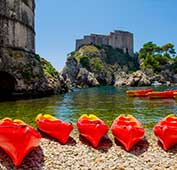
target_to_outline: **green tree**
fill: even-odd
[[[148,68],[152,68],[155,72],[159,72],[161,71],[160,69],[162,65],[170,64],[174,62],[174,57],[176,53],[174,47],[174,45],[170,43],[168,43],[160,47],[161,46],[158,46],[152,42],[147,42],[149,43],[145,43],[138,53],[138,57],[139,59],[143,59],[143,63],[141,63],[141,68],[143,69]]]
[[[158,61],[157,61],[155,57],[150,54],[147,54],[146,58],[144,60],[144,65],[143,63],[144,70],[146,68],[150,68],[154,70],[154,72],[159,72],[160,70],[160,65]]]
[[[175,46],[171,43],[168,43],[166,44],[161,47],[163,52],[164,52],[166,56],[171,57],[173,57],[173,59],[176,53],[174,47]]]
[[[155,44],[152,42],[147,42],[149,43],[145,43],[143,46],[143,48],[141,48],[139,52],[139,56],[138,56],[140,59],[143,58],[145,59],[147,55],[147,54],[154,55],[158,50],[159,52],[159,47]]]

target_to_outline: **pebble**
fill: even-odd
[[[140,146],[136,147],[129,153],[124,150],[123,147],[117,146],[114,142],[112,135],[109,135],[113,143],[109,148],[103,151],[98,149],[95,149],[88,145],[84,144],[79,140],[78,135],[72,133],[71,135],[75,141],[75,144],[70,144],[62,145],[56,141],[46,138],[42,138],[41,142],[39,147],[34,150],[26,156],[23,162],[20,167],[15,167],[10,159],[4,152],[0,150],[0,170],[36,170],[98,170],[106,170],[104,169],[113,170],[134,170],[149,169],[147,170],[156,169],[176,169],[177,157],[176,159],[177,150],[177,146],[174,147],[168,152],[163,151],[161,147],[157,144],[157,140],[153,134],[147,133],[146,135],[149,145]]]

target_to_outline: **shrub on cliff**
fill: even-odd
[[[54,77],[59,75],[59,72],[52,66],[50,62],[49,62],[43,58],[40,58],[40,59],[44,73],[48,76],[54,76]]]
[[[172,69],[176,75],[177,73],[177,55],[174,60],[174,62],[172,66]]]
[[[137,64],[135,59],[129,55],[124,53],[123,52],[121,49],[115,49],[109,46],[104,45],[96,46],[90,45],[86,45],[82,47],[77,51],[73,52],[72,53],[77,61],[81,63],[81,65],[87,69],[94,69],[94,71],[101,71],[101,70],[104,66],[104,64],[114,65],[116,64],[122,67],[125,65],[127,65],[130,71],[131,70],[137,70]]]
[[[129,71],[137,70],[137,66],[138,64],[136,58],[132,57],[127,54],[123,53],[123,51],[119,49],[114,49],[110,46],[102,45],[86,45],[81,47],[77,50],[68,54],[66,65],[62,72],[62,75],[70,80],[71,84],[73,84],[73,86],[82,86],[86,87],[87,85],[90,87],[87,83],[87,81],[81,83],[78,77],[85,77],[85,79],[89,79],[90,78],[85,76],[89,75],[93,75],[93,81],[98,81],[99,85],[113,85],[115,81],[115,74],[116,74],[122,71],[131,72]],[[86,69],[87,73],[89,74],[84,74],[86,73],[82,71]],[[79,74],[83,74],[82,76]]]
[[[100,58],[92,58],[90,61],[90,67],[93,71],[94,72],[100,72],[102,69],[104,67],[102,62]]]
[[[87,56],[80,56],[80,63],[84,68],[89,69],[90,69],[90,58]]]
[[[90,58],[92,57],[85,56],[81,56],[80,59],[80,63],[82,66],[83,67],[90,71],[96,72],[100,72],[102,70],[103,66],[103,64],[100,58],[96,57]]]

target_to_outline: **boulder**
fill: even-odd
[[[127,82],[126,82],[128,78],[128,74],[127,74],[124,72],[117,72],[113,75],[115,76],[115,81],[114,85],[119,87],[127,85]]]
[[[151,83],[148,76],[141,71],[139,71],[141,70],[137,71],[131,74],[127,74],[124,72],[118,74],[120,75],[117,75],[115,83],[115,86],[149,86]]]
[[[90,72],[84,68],[81,68],[76,78],[77,80],[77,85],[81,87],[91,87],[98,86],[100,85],[96,78],[95,78],[94,74]]]
[[[70,56],[67,60],[66,65],[63,70],[62,73],[61,73],[65,80],[66,80],[68,79],[73,85],[76,81],[76,78],[79,72],[81,67],[80,65],[75,58],[71,57]]]

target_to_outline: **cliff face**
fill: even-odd
[[[124,54],[122,50],[116,49],[111,48],[113,47],[107,46],[100,46],[86,45],[75,51],[69,54],[67,60],[66,64],[62,72],[63,77],[66,79],[70,82],[72,86],[79,87],[89,87],[103,85],[114,85],[116,77],[116,75],[123,71],[126,72],[137,70],[137,64],[134,58],[128,55],[129,54]]]
[[[46,59],[41,58],[37,55],[19,50],[13,50],[9,48],[3,48],[2,50],[1,48],[0,67],[0,88],[1,94],[8,95],[6,94],[10,92],[13,93],[18,93],[28,95],[47,95],[65,92],[69,91],[61,75],[54,69],[50,63],[45,60]],[[6,86],[6,84],[11,84],[11,86]]]
[[[126,86],[149,86],[155,84],[161,84],[168,85],[172,83],[177,83],[176,60],[172,62],[170,61],[165,64],[160,65],[160,69],[159,72],[154,72],[152,68],[142,68],[142,63],[145,61],[140,60],[136,57],[132,57],[127,54],[124,54],[121,50],[113,48],[109,46],[100,46],[86,45],[71,53],[68,56],[66,64],[62,72],[63,77],[69,82],[71,86],[76,87],[89,87],[105,85]],[[160,61],[162,62],[162,58]]]
[[[26,95],[46,95],[64,92],[66,92],[68,89],[63,79],[57,71],[52,67],[50,63],[35,54],[35,33],[34,26],[35,0],[0,0],[0,97],[3,96],[3,98],[14,93],[18,93]]]

